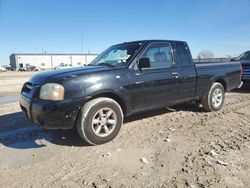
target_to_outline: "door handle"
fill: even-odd
[[[176,78],[179,78],[179,73],[177,72],[172,72],[171,75]]]

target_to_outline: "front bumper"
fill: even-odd
[[[240,89],[243,85],[243,81],[241,81],[241,82],[238,86],[237,88]]]
[[[50,101],[38,99],[30,99],[25,96],[21,94],[19,100],[21,109],[25,114],[28,120],[44,128],[51,129],[68,129],[73,128],[74,125],[79,111],[82,107],[84,104],[84,100],[82,99],[71,99],[60,101]]]
[[[250,82],[250,75],[244,76],[246,75],[243,75],[242,80],[245,82]]]

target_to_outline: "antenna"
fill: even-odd
[[[84,32],[82,28],[81,39],[81,66],[83,64],[82,60],[83,52],[83,32]]]

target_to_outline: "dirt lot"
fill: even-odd
[[[1,102],[0,107],[0,187],[193,187],[249,187],[250,183],[250,88],[246,86],[246,88],[226,94],[225,105],[221,111],[212,113],[204,113],[200,107],[192,105],[184,105],[160,110],[131,117],[127,119],[117,138],[108,144],[91,147],[85,145],[74,131],[53,131],[41,129],[26,122],[24,116],[20,111],[17,100],[13,98],[12,102]],[[0,73],[0,97],[17,96],[22,84],[32,73]]]

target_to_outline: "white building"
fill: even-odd
[[[19,68],[23,68],[32,66],[39,67],[43,69],[52,69],[63,64],[68,64],[73,66],[73,67],[86,65],[90,63],[92,60],[96,58],[98,54],[11,54],[10,57],[10,66],[16,70]]]

